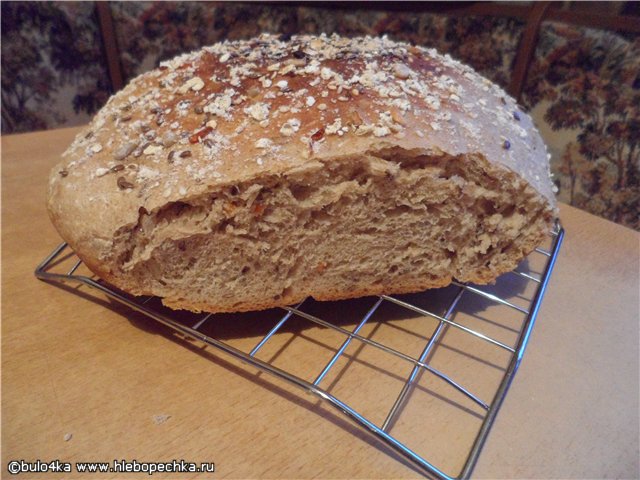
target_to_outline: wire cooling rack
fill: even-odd
[[[257,336],[258,340],[252,348],[240,348],[228,339],[234,336],[223,330],[226,322],[238,324],[237,317],[230,322],[229,315],[185,314],[164,308],[156,297],[133,297],[114,288],[94,276],[85,268],[88,275],[81,274],[82,262],[63,242],[37,267],[35,274],[39,279],[55,283],[86,285],[172,329],[185,337],[202,342],[317,396],[417,466],[421,473],[438,478],[469,478],[490,429],[522,359],[564,236],[564,229],[556,222],[545,245],[538,248],[513,271],[500,277],[494,286],[482,287],[455,282],[449,287],[412,295],[381,296],[368,299],[362,315],[351,315],[346,324],[342,316],[354,301],[331,302],[332,308],[318,308],[323,303],[308,299],[295,306],[284,307],[278,316],[264,314],[274,322]],[[391,358],[402,365],[401,375],[393,374],[399,381],[387,412],[362,413],[350,404],[348,390],[341,388],[339,394],[332,393],[338,377],[344,377],[346,368],[352,368],[364,346],[371,353]],[[470,417],[474,425],[461,429],[472,434],[463,451],[452,452],[435,436],[460,426],[449,414],[444,425],[429,428],[427,453],[419,453],[405,444],[394,432],[401,418],[410,408],[411,400],[419,403],[420,422],[424,421],[426,408],[434,410],[433,420],[438,420],[440,410],[435,400],[458,406],[457,417]],[[330,359],[319,358],[315,373],[310,376],[298,373],[276,361],[278,354],[267,360],[259,357],[280,335],[291,334],[290,325],[297,322],[319,330],[321,336],[339,340],[330,347]],[[420,333],[408,332],[421,341],[419,356],[394,347],[392,339],[416,323],[422,327]],[[454,455],[460,458],[458,474],[449,474],[433,460],[437,450],[446,457]],[[445,354],[455,352],[466,357],[467,363],[452,373],[446,370],[451,365],[446,358],[438,364],[439,347]],[[389,325],[396,329],[386,340],[373,340],[373,332],[381,325]],[[472,372],[474,368],[492,366],[493,374]],[[366,327],[376,323],[375,316],[382,316],[369,335],[364,334]],[[423,376],[440,387],[424,388]],[[374,368],[372,375],[391,374],[383,368]],[[505,361],[500,365],[493,354],[499,354]],[[456,348],[453,336],[463,341]],[[285,342],[278,350],[280,354],[289,343]],[[333,373],[334,381],[327,387],[328,379]],[[445,343],[445,335],[453,338]],[[429,401],[425,401],[425,394],[430,394]],[[423,396],[414,395],[420,389]]]

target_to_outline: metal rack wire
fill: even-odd
[[[383,295],[376,298],[352,330],[337,325],[335,319],[322,318],[305,308],[306,300],[297,305],[283,308],[284,313],[250,351],[246,351],[204,332],[206,324],[215,321],[216,316],[210,313],[186,320],[175,315],[170,310],[153,307],[153,297],[132,297],[95,278],[77,273],[82,263],[64,243],[57,247],[36,269],[35,274],[39,279],[55,283],[86,285],[103,293],[108,297],[153,319],[190,339],[200,341],[258,369],[271,374],[321,398],[366,431],[385,443],[419,468],[423,474],[445,479],[470,477],[480,452],[521,361],[527,345],[564,236],[564,230],[558,222],[549,234],[548,249],[538,248],[531,255],[543,260],[538,274],[525,271],[520,267],[506,275],[515,275],[532,287],[533,293],[526,307],[485,288],[454,282],[452,298],[441,315],[402,296]],[[410,398],[412,390],[422,372],[427,372],[473,403],[483,414],[480,426],[468,452],[463,452],[466,458],[458,475],[449,475],[390,433]],[[384,420],[379,425],[357,411],[344,400],[319,385],[336,366],[337,361],[346,356],[345,352],[353,341],[406,362],[411,369]],[[454,329],[508,354],[509,359],[492,399],[487,401],[450,375],[433,366],[428,360],[448,329]],[[293,318],[300,320],[338,334],[343,339],[328,362],[321,367],[313,380],[309,380],[259,358],[258,354]],[[436,326],[419,356],[412,356],[389,345],[360,334],[363,328],[379,310],[383,304],[392,305],[411,314],[435,320]],[[524,316],[516,335],[516,342],[509,343],[457,321],[461,300],[467,296],[475,296],[487,302]]]

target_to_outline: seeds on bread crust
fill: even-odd
[[[134,186],[131,182],[127,181],[125,177],[118,177],[117,181],[117,185],[121,190],[132,189],[134,188]]]

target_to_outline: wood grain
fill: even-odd
[[[95,5],[99,28],[105,55],[106,65],[109,75],[111,84],[112,92],[118,92],[124,85],[124,79],[121,61],[121,54],[119,49],[112,15],[110,2],[96,2]]]
[[[527,77],[527,73],[532,61],[538,41],[539,33],[541,24],[548,12],[551,2],[535,2],[531,7],[523,34],[519,44],[508,90],[511,95],[520,103],[523,88]]]
[[[157,478],[419,478],[420,474],[317,400],[215,352],[177,337],[163,328],[80,287],[77,295],[34,279],[33,269],[61,241],[48,220],[44,206],[47,173],[78,129],[69,129],[2,137],[2,478],[10,478],[5,468],[10,459],[82,461],[109,461],[115,459],[215,461],[216,475],[153,475]],[[564,205],[560,212],[567,236],[524,361],[490,435],[474,474],[479,478],[638,477],[638,338],[639,236],[635,232]],[[474,408],[460,400],[460,405],[438,401],[440,384],[425,374],[404,413],[415,419],[393,427],[411,443],[429,447],[431,454],[455,470],[462,460],[450,457],[457,448],[465,446],[473,427],[455,428],[464,415],[473,422]],[[367,349],[354,345],[342,361],[352,363],[345,374],[341,363],[326,381],[337,395],[345,392],[348,384],[357,386],[352,403],[374,418],[394,397],[408,366],[392,361],[383,365]],[[328,359],[341,341],[324,330],[290,325],[260,355],[283,363],[287,354],[301,372],[318,372],[313,354]],[[485,383],[499,378],[500,359],[476,349],[486,373],[473,376],[464,341],[449,333],[431,361],[488,394]],[[389,309],[383,313],[387,321],[372,322],[362,333],[400,348],[419,349],[433,326]],[[268,325],[266,318],[243,318],[236,327],[217,325],[236,346],[251,346]],[[347,329],[367,305],[367,299],[339,305]],[[435,414],[450,420],[449,428],[435,427]],[[470,321],[479,321],[492,310],[479,309]],[[154,415],[171,415],[165,423],[156,424]],[[436,434],[445,436],[446,442],[432,442]],[[76,473],[64,478],[90,478]],[[103,474],[98,478],[116,478],[117,474]],[[373,371],[387,372],[374,380]],[[52,475],[33,475],[28,478],[48,478]],[[338,308],[333,303],[315,308]]]

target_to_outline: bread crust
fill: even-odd
[[[136,293],[146,289],[129,278],[123,266],[127,261],[123,240],[150,215],[170,205],[186,203],[242,183],[256,182],[266,176],[286,176],[310,168],[375,152],[395,150],[414,157],[446,155],[453,158],[477,157],[530,186],[538,201],[546,206],[549,220],[556,211],[546,148],[530,117],[501,89],[462,64],[430,50],[380,38],[356,38],[300,36],[283,42],[274,36],[265,35],[253,40],[221,43],[176,58],[136,78],[108,101],[88,126],[81,131],[50,174],[48,208],[54,226],[94,273],[121,288]],[[318,292],[319,299],[338,299],[371,294],[408,292],[445,285],[450,279],[444,278],[434,281],[414,281],[377,288],[364,285],[349,291]],[[285,297],[269,302],[246,302],[234,309],[266,308],[300,300]],[[172,300],[167,302],[176,308],[216,310],[216,304]],[[486,282],[503,272],[490,271],[470,280]],[[518,257],[535,248],[529,244]]]

